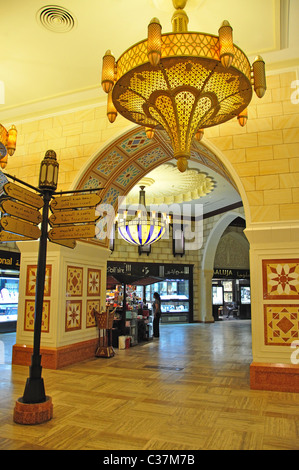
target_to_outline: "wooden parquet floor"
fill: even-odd
[[[13,422],[13,410],[17,399],[22,396],[29,367],[12,366],[7,358],[0,366],[0,450],[7,450],[202,450],[299,450],[299,394],[249,390],[249,366],[251,362],[251,321],[235,321],[231,320],[211,324],[161,325],[161,338],[156,340],[124,350],[116,350],[116,356],[110,359],[96,358],[59,370],[43,370],[46,392],[52,399],[54,407],[54,418],[49,422],[33,426],[20,425]]]

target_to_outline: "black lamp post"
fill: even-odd
[[[39,179],[39,188],[43,198],[44,204],[42,213],[41,234],[40,238],[36,278],[35,311],[34,336],[33,353],[31,358],[30,375],[26,383],[24,393],[22,400],[23,403],[40,403],[46,401],[46,396],[44,386],[44,382],[41,373],[42,369],[41,365],[40,344],[42,320],[43,303],[46,266],[47,242],[48,218],[49,203],[53,194],[57,187],[58,173],[59,164],[56,159],[56,153],[52,150],[48,150],[41,164]]]

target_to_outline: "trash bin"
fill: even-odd
[[[118,339],[118,348],[121,349],[125,349],[126,347],[126,336],[119,336]]]

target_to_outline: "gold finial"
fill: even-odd
[[[175,9],[184,9],[186,5],[187,1],[188,0],[171,0],[173,1],[173,5]]]
[[[173,5],[176,10],[173,15],[172,18],[172,30],[174,33],[178,33],[187,32],[188,30],[188,24],[189,20],[184,8],[187,2],[187,0],[173,0]]]

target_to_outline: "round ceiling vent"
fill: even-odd
[[[73,16],[69,11],[62,7],[54,5],[48,5],[40,9],[37,14],[37,17],[39,21],[47,30],[58,33],[63,33],[68,32],[74,28],[76,24],[75,18]]]

